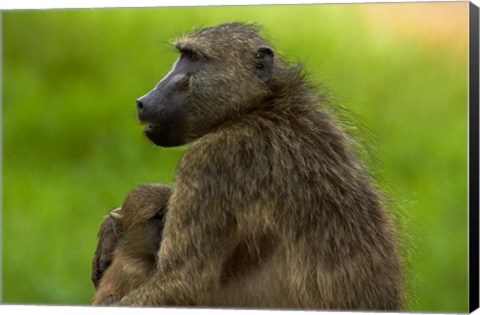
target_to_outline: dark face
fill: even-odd
[[[142,123],[147,124],[145,131],[148,138],[157,145],[167,147],[180,145],[189,141],[185,138],[188,134],[186,117],[188,116],[187,107],[191,94],[190,91],[190,79],[206,61],[205,57],[189,52],[183,52],[175,64],[173,70],[162,79],[152,91],[137,100],[138,119]]]
[[[272,75],[273,63],[273,52],[258,37],[252,38],[255,34],[245,32],[237,25],[226,25],[205,30],[195,35],[185,37],[175,45],[181,54],[174,67],[157,85],[152,91],[137,100],[138,117],[141,123],[147,124],[145,131],[148,138],[157,145],[166,147],[182,145],[201,137],[229,119],[249,108],[255,99],[263,98],[266,90],[266,83]],[[235,42],[232,38],[237,40],[242,42]]]

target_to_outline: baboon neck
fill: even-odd
[[[302,69],[297,66],[278,72],[274,79],[269,84],[270,93],[265,98],[262,103],[267,109],[286,111],[309,110],[314,108],[323,102],[323,97],[316,93],[312,83],[310,83]]]

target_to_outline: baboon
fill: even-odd
[[[102,224],[98,233],[98,242],[92,263],[92,273],[91,278],[96,289],[98,287],[100,280],[107,269],[110,266],[113,259],[113,253],[116,248],[122,232],[120,224],[115,218],[120,217],[121,208],[115,209],[107,216]]]
[[[159,249],[163,227],[166,203],[170,194],[170,190],[167,186],[156,184],[140,186],[129,194],[122,207],[112,211],[102,224],[100,229],[98,246],[94,256],[92,277],[96,290],[93,305],[111,304],[118,301],[126,294],[140,285],[152,276],[156,265],[156,255]]]
[[[193,143],[178,164],[175,184],[168,202],[164,228],[155,271],[149,279],[142,278],[142,284],[124,296],[116,305],[182,305],[260,308],[345,309],[399,310],[402,299],[402,266],[399,251],[399,241],[393,220],[385,209],[385,199],[352,147],[354,142],[336,118],[331,108],[306,77],[301,67],[284,62],[263,37],[258,26],[246,23],[230,23],[191,32],[173,44],[181,54],[174,67],[152,91],[137,100],[138,119],[146,125],[145,134],[156,145],[167,147]]]

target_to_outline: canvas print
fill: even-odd
[[[468,310],[468,182],[469,2],[429,2],[419,3],[276,5],[3,11],[3,93],[2,114],[3,238],[2,303],[15,304],[142,306],[176,306],[254,309],[362,310],[425,312],[464,312]]]

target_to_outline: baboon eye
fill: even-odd
[[[190,55],[190,60],[194,62],[198,61],[199,60],[199,56],[197,54],[193,53]]]
[[[189,51],[186,51],[182,52],[182,57],[187,59],[193,62],[199,61],[200,58],[199,55],[193,52]]]

